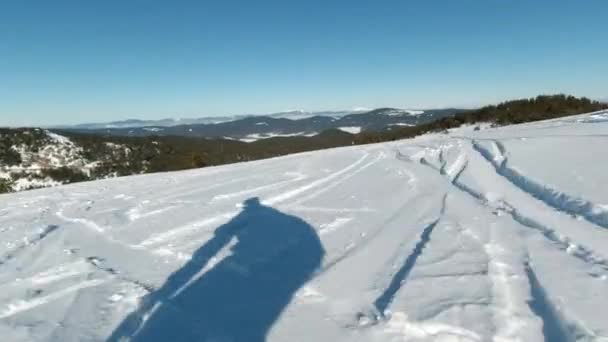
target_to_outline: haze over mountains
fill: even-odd
[[[295,120],[317,116],[341,117],[347,115],[367,112],[371,110],[367,108],[357,108],[352,110],[332,111],[315,111],[291,110],[268,114],[243,114],[219,116],[205,116],[194,118],[166,118],[154,120],[134,119],[129,119],[107,122],[86,123],[73,125],[61,125],[55,127],[66,128],[99,129],[107,128],[109,129],[116,128],[126,128],[155,126],[166,127],[182,125],[205,124],[214,124],[233,121],[246,118],[255,117],[263,117],[282,118]],[[411,111],[414,113],[418,111]]]
[[[227,138],[248,141],[277,136],[311,136],[329,129],[341,129],[350,133],[358,133],[362,131],[380,131],[389,129],[395,126],[412,126],[430,122],[437,119],[459,113],[463,111],[459,109],[447,109],[413,110],[390,108],[380,108],[372,110],[363,109],[346,111],[325,111],[319,112],[293,111],[261,115],[243,115],[220,117],[209,117],[185,119],[141,120],[129,120],[101,123],[84,124],[58,127],[64,130],[76,132],[97,133],[108,135],[127,136],[165,136],[169,135],[217,138]]]

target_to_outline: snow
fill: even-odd
[[[421,115],[425,113],[425,111],[423,110],[404,110],[411,115]]]
[[[270,138],[275,137],[286,137],[301,136],[310,137],[318,134],[314,132],[297,132],[295,133],[267,133],[257,134],[259,133],[250,134],[242,138],[236,140],[239,140],[243,142],[253,142],[258,140]],[[236,139],[225,137],[223,137],[232,140]]]
[[[59,144],[64,145],[73,145],[73,142],[68,138],[55,133],[49,131],[45,131],[47,135],[48,136]]]
[[[390,111],[386,112],[387,115],[392,116],[409,115],[414,116],[421,115],[425,113],[425,111],[421,110],[400,109],[395,109]]]
[[[61,183],[50,178],[48,177],[44,178],[20,178],[14,181],[13,187],[13,191],[20,191],[30,189],[48,187],[56,186],[61,185]]]
[[[357,134],[361,132],[361,127],[355,126],[349,126],[347,127],[338,127],[338,129],[348,133],[355,134]]]
[[[163,128],[155,127],[144,127],[143,130],[151,132],[158,132],[163,131]]]
[[[510,127],[477,130],[467,127],[396,142],[317,151],[252,162],[193,170],[110,179],[0,196],[0,331],[5,341],[557,341],[608,341],[608,324],[603,311],[608,305],[608,161],[603,150],[608,129],[608,111]]]

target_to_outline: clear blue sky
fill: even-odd
[[[389,106],[414,108],[418,107],[475,106],[505,99],[560,92],[597,98],[608,97],[608,0],[501,0],[339,1],[325,0],[291,1],[235,0],[165,1],[136,0],[74,1],[14,0],[0,2],[0,125],[39,125],[137,118],[187,117],[272,112],[294,109],[310,110]]]

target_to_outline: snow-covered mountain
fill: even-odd
[[[540,122],[499,128],[462,127],[443,134],[428,134],[411,140],[310,152],[259,161],[194,170],[119,178],[0,196],[0,331],[5,341],[483,341],[607,341],[608,323],[603,310],[608,306],[608,165],[605,150],[608,127],[608,111]]]
[[[215,124],[234,121],[252,117],[268,117],[280,119],[300,120],[316,116],[320,116],[338,118],[348,115],[365,113],[373,110],[366,108],[355,108],[351,110],[333,111],[315,111],[293,110],[268,114],[246,114],[226,116],[205,117],[197,118],[168,118],[156,120],[152,120],[130,119],[118,121],[93,123],[88,123],[73,125],[65,125],[54,127],[54,128],[91,129],[115,129],[128,128],[151,127],[169,127],[183,125]],[[414,115],[424,113],[424,111],[418,110],[395,110],[401,113],[409,113]]]

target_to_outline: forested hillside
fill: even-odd
[[[262,159],[294,153],[335,147],[389,141],[414,137],[429,132],[440,132],[466,124],[471,125],[486,123],[497,126],[542,120],[595,111],[608,108],[607,104],[566,95],[554,95],[511,101],[465,112],[451,117],[445,117],[429,123],[410,127],[394,126],[381,131],[352,134],[336,129],[327,130],[312,137],[278,137],[263,139],[248,143],[229,139],[214,139],[173,136],[125,137],[111,135],[78,133],[58,130],[53,132],[36,128],[0,129],[0,192],[17,191],[82,181],[136,174],[180,170]]]

